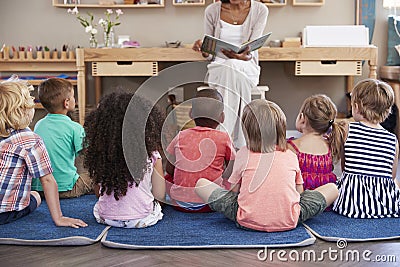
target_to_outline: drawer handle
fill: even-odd
[[[131,61],[117,61],[117,65],[133,65],[133,62]]]
[[[322,63],[320,64],[325,65],[336,65],[337,63],[337,61],[335,60],[325,60],[320,62]]]

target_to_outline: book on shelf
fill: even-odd
[[[254,40],[238,45],[224,41],[220,39],[206,34],[203,39],[203,42],[201,47],[201,51],[207,53],[214,55],[217,55],[217,53],[220,53],[221,49],[230,50],[234,51],[234,52],[239,54],[246,50],[247,47],[250,47],[250,52],[261,48],[272,33],[273,32],[269,32]]]

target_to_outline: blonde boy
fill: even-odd
[[[41,204],[41,199],[38,193],[31,190],[31,186],[32,180],[40,180],[42,184],[48,207],[54,223],[58,226],[67,226],[75,228],[86,227],[86,223],[79,219],[64,217],[61,211],[58,195],[56,182],[52,174],[52,169],[50,165],[50,160],[43,142],[39,136],[31,131],[28,127],[34,115],[34,106],[33,97],[30,97],[29,88],[25,82],[19,81],[7,81],[0,84],[0,194],[0,224],[8,223],[16,220],[34,211]]]

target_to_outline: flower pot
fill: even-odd
[[[124,4],[133,4],[134,2],[134,0],[124,0]]]

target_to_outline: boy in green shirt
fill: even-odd
[[[51,161],[51,165],[54,171],[53,174],[58,185],[58,189],[60,198],[69,198],[81,196],[92,191],[91,180],[87,173],[78,174],[75,164],[75,159],[82,150],[82,145],[85,134],[84,129],[80,124],[73,121],[66,114],[75,109],[74,87],[68,80],[59,78],[51,78],[42,82],[38,88],[39,98],[43,106],[48,112],[47,116],[37,122],[35,126],[34,130],[43,140],[47,149]],[[35,181],[32,184],[32,190],[43,191],[40,181]]]

